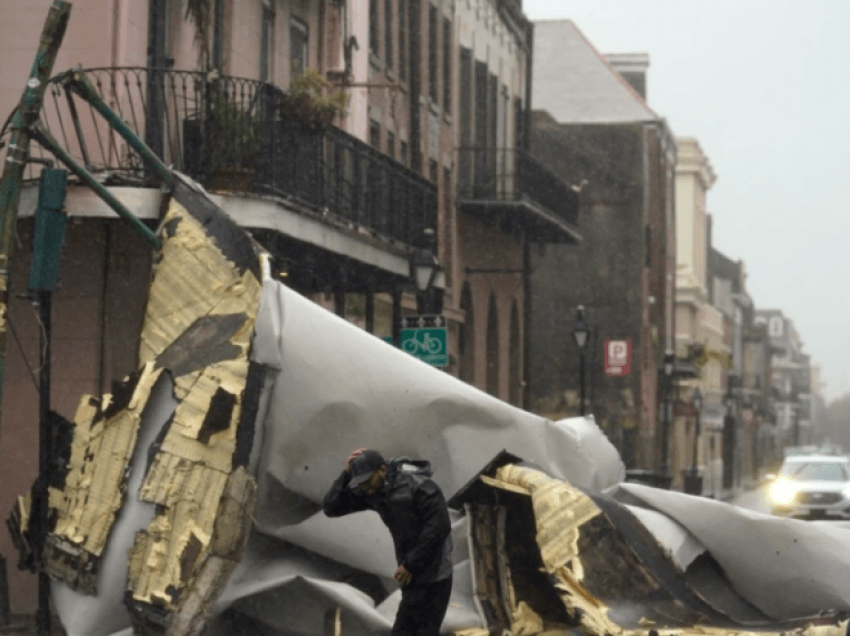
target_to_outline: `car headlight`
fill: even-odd
[[[769,486],[768,495],[772,503],[779,505],[787,505],[792,503],[798,492],[798,487],[790,480],[781,476]]]

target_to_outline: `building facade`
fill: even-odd
[[[676,188],[677,246],[676,287],[676,358],[692,361],[698,375],[697,379],[681,379],[675,386],[673,465],[674,487],[681,485],[683,472],[695,468],[702,474],[705,488],[710,492],[720,488],[722,477],[722,431],[725,408],[723,401],[725,373],[731,356],[731,333],[727,333],[723,313],[710,302],[709,254],[711,250],[710,223],[707,208],[707,194],[717,178],[709,159],[695,138],[678,138],[677,143]],[[703,406],[699,416],[699,432],[693,400],[694,391],[698,388],[702,396]]]
[[[676,151],[674,140],[664,120],[651,110],[639,89],[645,86],[646,56],[620,56],[609,62],[598,53],[571,21],[554,21],[535,24],[532,149],[535,156],[581,192],[579,232],[584,240],[579,246],[549,245],[534,254],[532,288],[534,328],[531,352],[533,407],[541,412],[556,415],[579,412],[580,358],[571,337],[578,306],[582,306],[592,334],[585,353],[587,412],[593,414],[623,455],[627,467],[665,473],[659,398],[659,373],[664,353],[673,347],[675,228],[673,181]],[[629,374],[606,374],[605,355],[609,341],[626,341],[631,350]],[[625,78],[612,64],[624,69]]]
[[[577,194],[522,153],[528,99],[531,26],[512,0],[249,0],[210,0],[204,23],[193,20],[180,0],[116,3],[103,0],[76,1],[54,70],[58,73],[78,63],[104,100],[164,161],[212,191],[214,200],[271,253],[273,270],[287,285],[378,336],[398,340],[404,314],[442,312],[449,320],[449,372],[513,404],[523,404],[528,305],[525,289],[530,245],[552,235],[574,241]],[[66,201],[69,223],[59,289],[55,292],[52,409],[70,420],[82,394],[100,394],[136,367],[138,338],[153,256],[150,246],[90,190],[71,179]],[[9,510],[16,496],[28,490],[36,475],[38,396],[28,369],[38,365],[39,333],[26,292],[40,165],[31,165],[21,197],[9,318],[20,342],[7,352],[0,447],[0,507]],[[56,83],[49,88],[42,119],[64,147],[146,226],[157,227],[162,199],[159,185],[126,143],[82,102]],[[0,34],[4,70],[0,109],[4,117],[18,104],[47,10],[40,3],[18,3],[5,12]],[[35,597],[35,578],[10,571],[13,611],[31,611]],[[441,268],[428,292],[416,294],[411,264],[422,255],[435,259]],[[0,532],[0,556],[13,552],[7,535]]]

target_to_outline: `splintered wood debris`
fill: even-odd
[[[139,492],[130,494],[156,506],[154,519],[137,536],[128,556],[128,589],[126,599],[136,633],[191,636],[202,632],[211,609],[241,557],[252,524],[257,484],[244,468],[251,445],[261,371],[249,362],[249,355],[260,298],[259,264],[251,261],[242,231],[213,206],[202,204],[194,214],[172,200],[163,222],[163,244],[155,264],[140,342],[140,369],[109,397],[83,396],[74,420],[68,448],[53,450],[68,461],[64,484],[49,490],[51,525],[45,548],[45,566],[49,575],[83,594],[97,595],[97,570],[126,493],[129,470],[144,413],[154,386],[164,371],[170,375],[178,405],[148,453],[149,465]],[[20,499],[8,522],[23,560],[29,552],[30,503],[28,497]],[[200,219],[213,222],[218,233],[214,239]],[[224,255],[239,255],[243,262],[234,263]]]
[[[464,505],[470,519],[471,557],[484,563],[473,563],[473,583],[476,588],[479,610],[484,602],[489,603],[489,611],[484,611],[486,628],[461,629],[454,632],[455,636],[487,636],[495,631],[525,636],[785,636],[791,631],[750,631],[746,629],[710,626],[699,620],[669,627],[643,617],[636,627],[625,627],[611,619],[611,609],[597,592],[602,589],[633,594],[631,600],[639,603],[641,599],[656,599],[664,592],[634,554],[617,535],[614,526],[593,499],[571,485],[532,468],[509,464],[497,469],[494,476],[480,475],[480,480],[495,489],[530,498],[536,532],[535,541],[548,583],[553,586],[572,620],[569,624],[555,624],[539,614],[541,603],[539,598],[524,598],[511,582],[510,570],[497,576],[493,548],[498,539],[489,535],[497,528],[483,505]],[[848,626],[848,620],[826,624],[805,624],[792,631],[801,636],[844,636]],[[501,578],[501,599],[495,590],[498,586],[480,579],[488,576]],[[497,511],[508,509],[510,514],[522,514],[515,506],[496,506]],[[677,608],[687,617],[686,609],[678,600],[666,608]],[[497,606],[508,604],[510,625],[504,625],[505,611]],[[520,546],[513,546],[519,549],[522,560],[530,554]],[[520,562],[516,558],[511,562],[514,568]]]
[[[157,505],[157,514],[147,529],[138,534],[132,550],[128,585],[131,608],[137,631],[156,633],[169,624],[168,633],[182,634],[199,620],[186,604],[199,611],[206,604],[202,601],[218,595],[241,554],[240,550],[246,539],[255,496],[253,479],[233,465],[249,370],[249,351],[262,286],[250,269],[240,273],[207,236],[202,225],[173,201],[163,223],[168,233],[155,269],[140,345],[140,359],[159,366],[169,365],[180,402],[152,461],[139,493],[141,500]],[[196,350],[201,360],[192,363]]]

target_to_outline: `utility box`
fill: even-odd
[[[32,262],[29,289],[36,291],[53,291],[56,284],[68,215],[64,212],[68,171],[54,168],[46,168],[42,171],[37,208],[35,216]]]

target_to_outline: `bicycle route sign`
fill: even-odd
[[[427,363],[439,367],[447,366],[448,362],[447,333],[447,324],[445,316],[439,315],[412,315],[403,317],[403,321],[401,333],[401,349]]]

